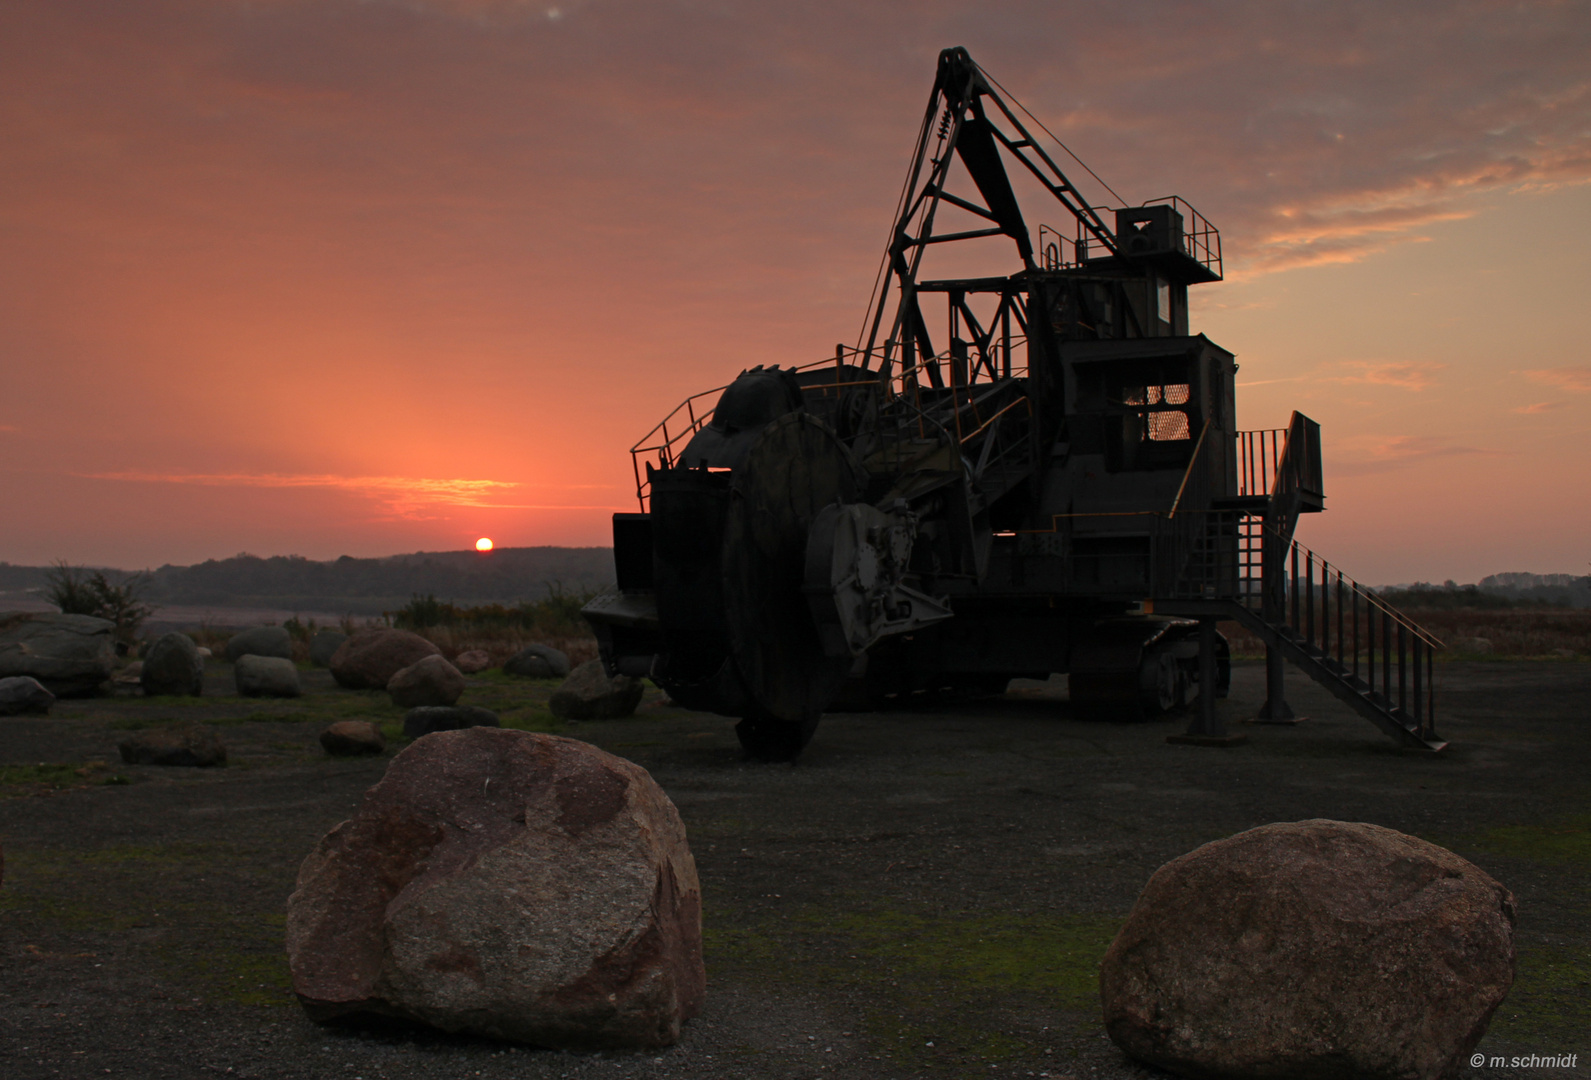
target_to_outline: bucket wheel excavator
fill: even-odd
[[[617,589],[586,606],[610,672],[649,677],[681,705],[737,718],[740,742],[757,759],[793,760],[809,742],[824,711],[940,690],[1001,692],[1012,677],[1069,674],[1073,712],[1111,719],[1148,718],[1199,700],[1206,723],[1229,677],[1226,650],[1213,622],[1249,611],[1275,629],[1297,515],[1322,509],[1317,426],[1297,414],[1285,433],[1235,430],[1234,356],[1188,328],[1188,287],[1222,279],[1220,234],[1180,197],[1111,209],[1089,204],[1030,128],[1043,129],[960,48],[943,51],[860,340],[809,366],[748,368],[726,386],[691,397],[632,449],[641,511],[613,517]],[[1033,227],[1018,192],[1061,222]]]

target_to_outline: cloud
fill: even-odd
[[[1553,386],[1575,393],[1591,392],[1591,365],[1583,364],[1541,369],[1528,370],[1524,373],[1532,381]]]
[[[1427,389],[1433,384],[1435,375],[1446,368],[1446,364],[1429,361],[1400,361],[1390,362],[1344,361],[1330,367],[1340,369],[1346,369],[1347,373],[1336,375],[1325,375],[1318,377],[1328,381],[1393,386],[1418,392]]]
[[[529,510],[609,510],[617,508],[607,505],[520,504],[489,501],[491,493],[522,486],[517,482],[459,478],[449,479],[383,476],[341,476],[329,474],[228,473],[217,474],[130,472],[84,473],[85,478],[126,482],[177,484],[224,487],[315,488],[342,490],[381,502],[396,516],[420,520],[434,515],[428,512],[447,507]],[[599,487],[603,485],[565,485],[572,488]]]
[[[1510,412],[1527,415],[1537,414],[1562,408],[1566,403],[1562,401],[1548,401],[1535,403],[1514,408]]]
[[[1502,451],[1456,443],[1444,437],[1434,436],[1396,436],[1369,443],[1356,452],[1351,448],[1331,464],[1331,472],[1336,475],[1357,476],[1386,472],[1423,461],[1460,457],[1491,457],[1502,456]]]

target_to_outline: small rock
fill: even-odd
[[[196,644],[185,634],[174,632],[161,636],[145,653],[139,680],[146,695],[178,695],[199,696],[202,692],[204,661]]]
[[[0,716],[27,714],[47,714],[56,697],[35,678],[28,676],[0,677]]]
[[[417,739],[425,735],[440,731],[458,730],[477,726],[500,727],[499,718],[495,712],[478,706],[423,706],[410,709],[404,716],[404,734],[411,739]]]
[[[0,614],[0,677],[27,676],[34,678],[57,697],[82,697],[95,695],[110,677],[117,656],[112,636],[116,624],[109,620],[85,615],[11,612]]]
[[[453,663],[456,668],[463,674],[475,674],[489,669],[492,665],[491,656],[483,650],[469,650],[459,654]]]
[[[320,742],[326,753],[335,756],[353,756],[382,753],[385,748],[384,738],[376,724],[368,721],[344,720],[332,724],[320,734]]]
[[[332,658],[343,643],[348,639],[348,635],[338,630],[318,630],[310,642],[310,660],[318,666],[325,667],[330,665]]]
[[[549,698],[549,709],[558,718],[573,720],[610,719],[626,717],[633,713],[643,694],[644,687],[640,680],[624,675],[609,678],[600,660],[592,660],[577,667]]]
[[[143,661],[133,661],[114,673],[111,681],[119,686],[140,686],[143,667]]]
[[[463,675],[441,655],[427,656],[395,673],[389,681],[386,687],[395,705],[401,708],[411,708],[423,706],[452,706],[466,689]]]
[[[673,1044],[684,1022],[700,1010],[705,988],[700,936],[700,894],[696,870],[676,808],[643,768],[586,744],[542,734],[480,727],[422,738],[398,754],[349,820],[329,832],[303,863],[287,906],[286,943],[294,990],[311,1018],[322,1023],[359,1015],[398,1016],[440,1028],[559,1049],[642,1049]]]
[[[297,669],[291,660],[283,658],[248,654],[239,658],[234,668],[234,673],[237,692],[245,696],[291,697],[301,696],[302,691]]]
[[[1509,891],[1478,868],[1443,848],[1380,826],[1324,820],[1265,825],[1201,847],[1157,869],[1104,958],[1099,981],[1108,1036],[1128,1055],[1178,1075],[1335,1080],[1431,1080],[1457,1074],[1513,982],[1515,903]]]
[[[532,644],[519,651],[502,665],[504,672],[511,675],[533,678],[566,678],[570,672],[570,664],[566,654],[550,646],[539,644]]]
[[[120,743],[119,748],[123,761],[130,764],[142,764],[203,767],[224,765],[227,757],[225,748],[214,728],[201,723],[148,729],[137,733]]]
[[[205,658],[209,658],[213,656],[213,651],[207,647],[201,646],[196,650],[200,656]]]
[[[241,656],[248,655],[292,659],[292,641],[288,630],[279,626],[264,626],[242,631],[228,640],[225,651],[228,660],[235,663]]]
[[[383,689],[397,672],[427,656],[438,655],[440,651],[433,643],[411,632],[393,629],[379,628],[354,634],[338,648],[328,664],[338,685],[351,689]]]

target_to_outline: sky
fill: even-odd
[[[500,546],[608,544],[611,512],[636,508],[628,448],[682,399],[756,364],[809,363],[856,338],[941,48],[960,44],[1129,203],[1180,194],[1222,229],[1227,280],[1192,290],[1193,326],[1239,356],[1239,427],[1283,427],[1294,408],[1321,422],[1329,510],[1300,525],[1303,541],[1367,584],[1591,570],[1591,67],[1591,8],[1582,3],[1016,2],[735,3],[476,0],[7,0],[0,26],[0,561],[145,567],[249,553],[317,558],[463,548],[488,535]]]

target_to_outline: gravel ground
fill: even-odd
[[[379,777],[388,759],[327,760],[314,741],[327,720],[368,714],[394,729],[398,714],[377,695],[337,691],[323,672],[304,672],[311,694],[296,703],[246,701],[230,694],[230,670],[217,664],[203,700],[116,698],[60,703],[50,718],[0,718],[0,839],[6,860],[0,920],[0,1077],[39,1077],[973,1077],[1127,1078],[1163,1075],[1128,1062],[1102,1034],[1095,981],[1098,960],[1150,873],[1200,843],[1266,822],[1321,817],[1376,822],[1448,845],[1504,881],[1519,897],[1520,976],[1480,1049],[1489,1057],[1579,1053],[1580,1069],[1478,1068],[1466,1077],[1572,1077],[1591,1067],[1591,797],[1585,784],[1591,751],[1591,663],[1449,663],[1441,676],[1441,730],[1454,746],[1435,758],[1400,750],[1313,685],[1295,677],[1290,699],[1310,719],[1295,727],[1252,726],[1248,746],[1220,749],[1165,744],[1181,721],[1109,726],[1070,719],[1063,681],[1019,684],[1001,698],[924,704],[920,710],[829,717],[797,766],[745,763],[727,721],[666,706],[653,691],[634,719],[560,726],[543,709],[550,684],[474,678],[464,700],[500,709],[509,725],[565,732],[641,763],[664,785],[685,818],[702,878],[709,989],[707,1006],[674,1049],[650,1055],[561,1054],[407,1027],[321,1028],[307,1021],[291,997],[281,942],[284,906],[300,860]],[[128,728],[176,718],[219,723],[232,763],[213,770],[121,766],[115,747]],[[1253,716],[1263,695],[1263,667],[1239,663],[1227,717]]]

